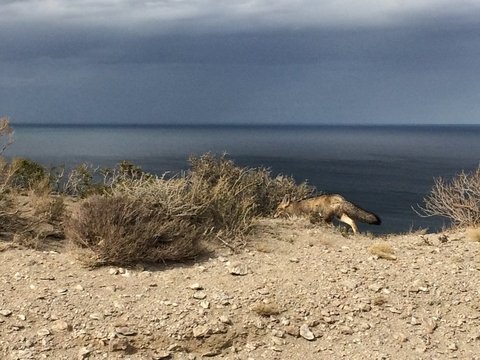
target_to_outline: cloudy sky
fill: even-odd
[[[110,0],[1,0],[0,8],[0,115],[7,115],[16,123],[351,123],[480,123],[480,1],[474,0]]]

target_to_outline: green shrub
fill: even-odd
[[[92,195],[97,195],[106,193],[120,184],[127,184],[135,180],[154,178],[154,176],[143,171],[140,167],[129,161],[122,161],[112,168],[95,168],[91,165],[86,163],[81,164],[72,169],[65,180],[58,179],[58,174],[56,182],[60,184],[59,188],[61,192],[67,195],[85,198]],[[59,177],[63,177],[62,173]]]
[[[46,171],[44,167],[37,163],[29,159],[21,158],[14,158],[11,163],[9,171],[10,171],[11,175],[10,174],[9,184],[13,187],[20,189],[32,189],[37,185],[43,182],[48,181],[48,176]]]

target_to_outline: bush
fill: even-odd
[[[251,229],[253,217],[261,216],[267,216],[272,214],[286,193],[302,198],[312,193],[314,188],[304,184],[297,186],[292,178],[280,176],[273,179],[269,170],[263,167],[257,168],[239,167],[231,160],[227,159],[225,155],[218,156],[208,153],[198,157],[192,156],[189,160],[191,168],[186,177],[187,181],[191,184],[193,195],[192,201],[197,204],[207,204],[203,217],[206,222],[204,226],[215,230],[217,238],[227,245],[238,246],[242,236],[246,234]]]
[[[199,241],[218,241],[232,249],[244,245],[246,235],[252,227],[252,220],[257,216],[270,215],[287,192],[301,198],[311,192],[313,188],[304,184],[297,186],[291,178],[279,177],[272,179],[268,170],[263,168],[249,168],[239,167],[223,156],[218,157],[211,154],[206,154],[199,157],[190,158],[190,170],[170,179],[160,178],[138,171],[116,172],[121,175],[112,182],[102,196],[93,196],[82,201],[66,224],[66,232],[74,245],[89,249],[95,254],[94,262],[107,263],[133,263],[139,261],[154,261],[177,260],[194,255],[200,250]]]
[[[67,178],[62,184],[61,188],[61,192],[65,194],[70,196],[81,197],[86,197],[90,195],[98,194],[102,193],[99,184],[94,181],[94,176],[97,170],[93,166],[86,163],[82,163],[71,170],[68,174]]]
[[[462,172],[458,174],[450,181],[440,178],[434,179],[434,185],[430,193],[424,200],[425,205],[420,208],[420,216],[442,216],[450,219],[454,225],[461,226],[474,226],[480,224],[480,165],[476,170],[470,173]]]
[[[48,176],[46,171],[44,167],[37,163],[29,159],[21,158],[16,158],[12,160],[9,171],[11,173],[9,181],[9,185],[15,188],[24,190],[33,188],[39,184],[48,181]]]
[[[8,146],[13,143],[13,130],[10,126],[9,119],[6,117],[0,117],[0,232],[8,232],[17,230],[19,226],[19,218],[14,208],[14,203],[10,193],[9,184],[8,186],[11,177],[10,164],[1,156]]]
[[[128,161],[122,161],[112,168],[95,168],[91,165],[86,163],[82,163],[71,170],[65,180],[63,180],[63,171],[59,174],[54,174],[55,181],[58,185],[59,191],[67,195],[84,198],[93,195],[99,195],[108,192],[117,185],[141,179],[154,178],[154,176],[145,172],[138,166]]]
[[[191,167],[189,174],[191,181],[198,181],[204,184],[205,188],[211,191],[215,189],[221,182],[230,184],[231,189],[235,189],[234,195],[239,196],[252,197],[255,203],[255,208],[254,215],[259,216],[268,216],[273,214],[277,206],[287,193],[292,199],[303,199],[311,195],[315,192],[315,188],[305,183],[297,185],[292,177],[280,175],[273,178],[269,169],[262,167],[257,168],[239,167],[231,160],[227,159],[225,155],[218,156],[208,153],[198,157],[192,156],[189,160]]]
[[[198,245],[202,237],[202,230],[195,227],[194,223],[189,220],[190,214],[183,214],[179,213],[174,217],[170,212],[155,208],[155,204],[149,204],[141,199],[123,195],[114,195],[109,197],[93,196],[84,200],[71,216],[66,225],[66,233],[71,242],[78,247],[90,250],[91,258],[87,261],[94,265],[103,264],[131,264],[137,262],[161,262],[169,260],[178,260],[190,257],[198,253]]]
[[[12,127],[10,126],[10,122],[8,117],[0,117],[0,137],[1,141],[0,148],[0,156],[5,151],[8,146],[12,144],[14,140],[13,135],[14,135],[14,131]]]
[[[107,173],[110,173],[111,177],[110,183],[115,184],[124,181],[140,180],[145,177],[151,177],[151,175],[143,171],[142,168],[129,161],[123,160],[116,165],[113,170],[107,170]]]

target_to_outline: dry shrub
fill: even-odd
[[[256,180],[251,169],[238,167],[231,161],[224,158],[217,158],[209,153],[200,157],[190,157],[191,170],[185,176],[185,181],[189,183],[192,196],[191,200],[194,205],[204,205],[201,218],[204,227],[213,229],[219,239],[232,246],[234,241],[250,230],[253,219],[257,212],[257,206],[255,195]]]
[[[0,230],[4,239],[11,240],[13,244],[29,247],[40,248],[47,237],[52,236],[58,237],[63,232],[51,224],[59,225],[63,214],[63,199],[50,197],[52,188],[48,172],[42,166],[31,160],[17,157],[8,163],[1,155],[8,145],[13,142],[13,130],[10,126],[8,118],[0,118]],[[29,190],[25,197],[25,190]]]
[[[209,153],[203,155],[190,157],[189,162],[191,166],[189,173],[190,180],[194,182],[197,181],[202,183],[205,189],[214,193],[217,187],[232,193],[235,197],[250,198],[254,203],[254,214],[257,216],[271,216],[285,195],[289,195],[292,199],[303,199],[310,196],[315,192],[315,188],[305,183],[297,185],[292,177],[281,175],[273,177],[270,170],[263,167],[253,168],[237,166],[234,161],[227,158],[225,154],[220,156]]]
[[[275,208],[278,200],[288,192],[302,196],[312,189],[306,185],[297,186],[292,179],[284,178],[271,179],[269,170],[239,167],[223,156],[218,157],[211,154],[206,154],[202,156],[190,158],[191,170],[168,179],[155,177],[139,171],[136,167],[124,163],[123,172],[114,173],[115,181],[108,183],[108,190],[103,192],[103,197],[94,196],[83,201],[72,215],[67,225],[67,234],[75,245],[92,250],[96,258],[95,262],[106,263],[133,263],[137,261],[152,261],[177,260],[195,255],[199,248],[198,241],[218,241],[231,248],[236,248],[245,244],[245,236],[252,227],[252,221],[255,217],[271,213]]]
[[[10,121],[8,117],[0,117],[0,156],[5,151],[7,147],[11,145],[14,141],[14,131],[12,127],[10,125]]]
[[[435,179],[434,184],[430,193],[424,200],[425,205],[420,208],[420,216],[442,216],[450,219],[454,225],[461,226],[473,226],[480,225],[480,165],[474,172],[468,173],[462,172],[458,174],[450,181],[440,178]]]
[[[277,304],[271,303],[260,303],[253,306],[252,310],[256,313],[261,316],[267,317],[274,316],[280,314],[281,311]]]
[[[95,195],[82,200],[73,211],[66,223],[66,235],[75,247],[82,249],[83,257],[89,265],[96,265],[113,263],[120,264],[132,264],[136,262],[159,262],[189,258],[198,254],[200,250],[199,242],[211,233],[211,229],[206,228],[202,217],[206,204],[197,204],[192,201],[194,191],[184,177],[166,180],[162,178],[134,178],[129,181],[119,182],[102,196]]]
[[[98,169],[87,163],[82,163],[71,170],[66,176],[65,180],[61,179],[59,180],[60,186],[60,191],[65,194],[71,196],[84,198],[88,196],[102,193],[104,189],[103,185],[95,181],[94,177],[97,173]],[[60,175],[63,177],[63,173]]]
[[[184,176],[192,188],[192,201],[196,204],[207,204],[202,215],[205,227],[214,229],[217,238],[230,247],[234,247],[245,244],[242,240],[242,236],[250,231],[252,225],[252,220],[258,216],[267,216],[272,214],[283,197],[288,194],[303,198],[312,193],[314,188],[306,184],[296,185],[292,178],[281,176],[272,179],[269,169],[263,168],[251,168],[238,166],[224,155],[218,156],[208,153],[198,157],[192,156],[189,160],[192,169]]]
[[[17,231],[19,228],[23,227],[23,223],[20,218],[17,210],[15,209],[14,202],[10,194],[0,191],[0,232],[5,233],[9,233]]]
[[[146,173],[138,166],[129,161],[124,160],[115,165],[113,168],[99,168],[87,163],[82,163],[78,165],[65,174],[65,169],[62,168],[51,171],[52,182],[56,183],[59,192],[63,193],[70,196],[85,198],[94,195],[101,195],[107,193],[113,188],[119,185],[126,184],[139,180],[154,179],[154,175]]]
[[[0,117],[0,232],[9,232],[17,228],[18,218],[17,214],[13,206],[13,202],[8,184],[10,180],[11,173],[9,170],[10,167],[7,161],[1,156],[8,146],[13,143],[13,136],[14,132],[10,125],[9,119],[6,117]]]
[[[395,260],[397,259],[395,255],[394,256],[394,251],[390,244],[386,242],[379,242],[372,244],[368,249],[368,250],[371,254],[387,260]]]
[[[177,214],[173,217],[170,212],[147,203],[138,198],[134,198],[124,195],[116,195],[109,197],[93,196],[82,201],[67,222],[66,227],[67,236],[72,243],[81,248],[91,250],[90,256],[94,259],[94,264],[131,264],[137,262],[158,262],[183,259],[197,254],[199,241],[202,237],[201,229],[197,228],[189,219],[189,214]]]
[[[478,228],[468,228],[466,232],[466,234],[467,238],[473,241],[480,242],[480,227]]]
[[[255,244],[255,250],[259,252],[266,253],[272,253],[273,251],[272,247],[266,243],[262,242]]]
[[[41,220],[50,223],[59,223],[63,220],[64,216],[65,209],[65,205],[63,196],[54,196],[50,194],[36,194],[34,193],[30,195],[30,199],[32,206],[34,210],[34,215]]]

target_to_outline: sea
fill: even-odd
[[[262,166],[270,168],[273,175],[281,174],[293,176],[297,182],[306,181],[322,192],[341,194],[354,203],[379,215],[382,220],[382,226],[360,224],[360,230],[379,234],[408,232],[423,229],[437,231],[448,225],[448,220],[440,217],[421,217],[415,211],[432,188],[435,178],[441,177],[449,179],[462,170],[469,172],[478,168],[480,159],[480,125],[414,125],[410,126],[346,125],[164,125],[99,125],[13,124],[15,131],[15,142],[3,153],[7,157],[27,157],[48,167],[63,166],[70,168],[81,163],[88,163],[95,167],[110,167],[122,160],[128,160],[155,174],[175,173],[188,168],[187,157],[208,152],[219,154],[225,153],[239,165],[253,167]]]

